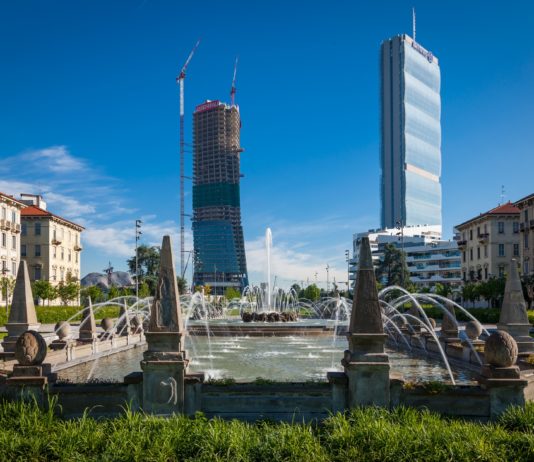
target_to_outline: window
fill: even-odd
[[[34,227],[35,233],[35,235],[41,235],[41,223],[37,222],[35,224],[35,229]]]
[[[480,226],[478,226],[477,229],[477,236],[480,236],[481,235]]]
[[[12,249],[15,250],[16,250],[17,246],[17,240],[15,235],[13,235],[12,238]]]
[[[75,256],[75,262],[78,263],[78,254],[76,251]]]
[[[487,280],[488,278],[488,268],[485,268],[484,271],[484,279]]]
[[[2,260],[2,272],[5,276],[5,274],[7,271],[7,262],[4,260]]]
[[[466,272],[464,271],[463,272],[463,276],[462,276],[464,283],[467,279]]]
[[[26,245],[22,244],[24,245],[21,245],[21,255],[22,257],[26,257]]]
[[[41,247],[38,243],[36,246],[35,244],[35,255],[36,257],[40,257],[41,255]]]
[[[519,231],[519,222],[513,222],[513,233],[518,233]]]
[[[53,240],[56,241],[56,236],[57,238],[56,231],[57,233],[55,226],[53,229]]]
[[[18,222],[17,221],[17,216],[16,211],[12,210],[11,215],[11,221],[14,223]]]
[[[72,256],[70,248],[68,251],[68,260],[69,262],[72,261]]]
[[[487,224],[484,224],[484,233],[487,234]]]
[[[54,245],[53,248],[53,258],[57,258],[57,249]]]
[[[60,270],[60,281],[64,281],[64,270]]]
[[[498,272],[499,278],[503,278],[504,276],[504,266],[500,265],[498,268]]]
[[[21,234],[22,236],[26,236],[27,234],[27,225],[26,223],[22,223],[21,228]]]
[[[480,247],[477,247],[477,259],[480,259],[481,258]]]
[[[519,256],[519,244],[513,244],[513,256]]]
[[[529,209],[525,209],[524,212],[524,221],[527,222],[528,222],[529,217],[528,210]]]
[[[36,280],[40,280],[41,278],[41,268],[39,267],[35,267],[34,270],[34,279]]]
[[[61,259],[64,260],[64,247],[61,247]]]
[[[53,281],[56,281],[57,277],[57,270],[55,267],[53,270],[53,277],[52,275]]]
[[[472,262],[473,258],[473,248],[471,248],[470,251],[470,259]]]
[[[500,257],[504,257],[505,255],[505,248],[504,244],[499,244],[498,247],[498,256]]]
[[[7,243],[7,237],[6,233],[2,233],[2,247],[6,247]]]
[[[472,240],[473,238],[473,232],[472,228],[469,232],[469,237],[470,235],[469,239]]]
[[[504,234],[504,222],[498,222],[498,233],[500,234]]]
[[[7,217],[7,212],[6,207],[2,207],[2,219],[6,219]]]
[[[524,263],[524,274],[528,274],[529,272],[529,263],[530,262],[526,261]]]
[[[466,262],[466,253],[464,250],[462,254],[463,254],[463,262]]]
[[[484,247],[484,257],[487,258],[488,256],[488,247],[486,244]]]
[[[16,262],[12,262],[12,273],[15,277],[17,273],[17,264]]]
[[[529,233],[526,233],[525,231],[524,236],[524,248],[527,249],[529,248]]]

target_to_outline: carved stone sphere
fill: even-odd
[[[114,323],[112,319],[107,317],[101,320],[101,328],[106,332],[108,332],[113,329],[114,325]]]
[[[477,340],[480,335],[481,335],[482,331],[482,325],[477,321],[469,321],[465,326],[465,331],[468,338],[472,340]]]
[[[15,357],[20,365],[26,366],[39,365],[44,361],[47,353],[47,345],[42,335],[37,332],[32,330],[28,330],[21,334],[17,340],[15,348]]]
[[[435,319],[433,318],[428,318],[428,320],[432,329],[435,329],[437,324]]]
[[[517,344],[511,335],[504,331],[498,330],[490,335],[485,344],[484,351],[486,362],[492,366],[497,367],[509,367],[516,363],[518,353],[518,349]]]
[[[60,321],[56,323],[54,330],[59,338],[63,340],[63,339],[67,338],[70,334],[70,324],[66,321]]]
[[[398,327],[404,327],[408,325],[408,323],[407,319],[403,316],[397,316],[395,319],[395,323],[396,323]]]

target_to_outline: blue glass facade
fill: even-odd
[[[382,44],[381,57],[382,84],[381,93],[382,98],[381,141],[381,168],[382,172],[381,185],[381,224],[383,228],[393,228],[399,221],[406,226],[419,225],[441,225],[441,132],[440,69],[436,58],[409,37],[402,35],[386,41]]]

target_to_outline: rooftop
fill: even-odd
[[[32,205],[26,207],[21,210],[21,217],[45,217],[54,218],[76,228],[78,228],[80,231],[86,228],[80,225],[68,220],[63,218],[48,211]]]
[[[510,201],[506,203],[498,206],[488,211],[466,221],[456,226],[458,228],[468,224],[478,219],[485,217],[489,215],[517,215],[520,213],[520,209],[513,204]]]

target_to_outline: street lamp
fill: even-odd
[[[345,255],[347,266],[347,294],[351,293],[350,292],[350,252],[347,248],[345,251]]]
[[[139,293],[139,288],[138,265],[138,243],[142,234],[141,227],[142,222],[140,219],[136,219],[135,222],[135,273],[136,283],[135,281],[136,289],[136,296],[138,299]]]

